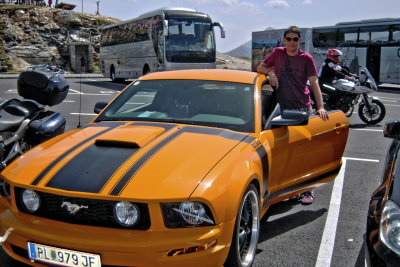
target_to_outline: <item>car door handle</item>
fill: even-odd
[[[343,124],[336,124],[336,125],[333,129],[335,133],[340,134],[342,131],[343,130],[347,128],[347,125]]]

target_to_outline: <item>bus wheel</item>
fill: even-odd
[[[113,81],[111,82],[116,82],[116,79],[115,70],[114,66],[111,66],[110,71],[110,79]]]
[[[150,69],[148,65],[145,65],[143,69],[143,75],[145,75],[149,73],[150,71]]]

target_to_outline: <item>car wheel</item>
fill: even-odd
[[[259,210],[259,198],[257,190],[255,186],[252,183],[247,189],[238,210],[229,254],[224,266],[251,267],[254,261],[257,247],[260,227]]]

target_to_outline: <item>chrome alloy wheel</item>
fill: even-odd
[[[259,201],[258,192],[255,186],[252,183],[247,189],[241,202],[237,214],[230,251],[224,266],[249,267],[253,264],[255,257],[258,241],[260,227],[259,210]]]

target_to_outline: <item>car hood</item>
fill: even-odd
[[[2,173],[5,178],[16,185],[40,188],[46,191],[58,190],[124,197],[134,200],[143,199],[161,199],[188,198],[193,191],[203,178],[218,162],[223,157],[240,142],[245,139],[247,135],[223,129],[175,124],[143,122],[103,122],[95,124],[91,124],[57,137],[34,148],[9,165]]]

